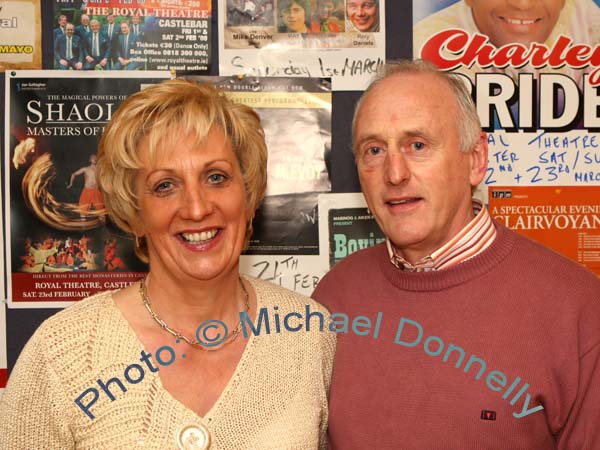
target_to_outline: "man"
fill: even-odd
[[[98,20],[94,19],[90,21],[91,32],[87,38],[87,54],[85,61],[84,70],[93,70],[98,66],[105,70],[109,68],[109,62],[111,50],[111,46],[110,39],[104,34],[100,32],[100,25]]]
[[[144,25],[140,23],[140,16],[138,15],[133,15],[131,18],[132,22],[131,29],[131,33],[136,36],[136,37],[138,41],[142,41],[144,36]]]
[[[75,29],[75,34],[80,37],[80,38],[82,42],[86,42],[88,36],[91,31],[90,24],[90,19],[88,15],[87,14],[83,14],[80,19],[80,25],[78,25]]]
[[[347,20],[346,25],[346,31],[365,32],[379,32],[379,23],[378,0],[347,0],[346,7]]]
[[[65,33],[65,27],[67,23],[67,16],[65,15],[60,15],[58,19],[58,27],[54,29],[53,35],[54,37],[54,42],[60,36],[64,35]]]
[[[121,32],[117,37],[115,41],[115,46],[116,50],[115,57],[115,62],[113,68],[116,70],[135,70],[139,68],[139,63],[131,60],[132,58],[132,49],[135,49],[137,41],[137,37],[130,32],[129,22],[123,21],[121,24]]]
[[[103,33],[107,36],[108,36],[111,41],[119,34],[120,29],[119,25],[115,22],[115,15],[110,13],[107,17],[107,22],[102,28],[102,33]]]
[[[92,210],[97,211],[105,208],[102,194],[98,188],[96,177],[96,166],[97,158],[96,154],[92,154],[89,158],[90,164],[72,173],[67,189],[71,188],[76,177],[83,175],[84,177],[84,187],[81,192],[79,200],[79,208],[82,216],[86,215]]]
[[[486,133],[482,134],[476,110],[462,81],[420,60],[387,67],[383,78],[372,84],[358,103],[353,124],[353,143],[361,185],[370,209],[387,238],[387,242],[353,254],[336,265],[322,280],[313,295],[334,313],[332,325],[339,334],[330,395],[329,437],[332,449],[490,449],[567,450],[600,448],[600,280],[586,269],[494,222],[480,202],[471,200],[472,189],[481,182],[486,172],[488,153]]]
[[[574,43],[595,46],[600,40],[600,7],[591,0],[532,0],[525,2],[515,2],[511,0],[461,0],[417,22],[413,29],[413,54],[417,57],[421,57],[421,50],[424,44],[441,31],[447,29],[462,29],[472,36],[478,32],[488,37],[492,45],[498,48],[508,44],[519,43],[527,47],[534,43],[539,43],[551,48],[560,35],[564,35],[572,38]],[[495,71],[500,72],[504,71],[516,79],[519,72],[535,73],[541,68],[534,68],[530,64],[519,68],[510,67],[502,68],[490,67],[482,68],[476,64],[471,67],[463,67],[458,70],[474,78],[476,73]],[[572,78],[579,82],[585,70],[565,66],[555,71],[567,74]],[[455,55],[443,49],[442,54],[456,59]],[[542,67],[541,72],[552,72],[546,67]]]
[[[55,61],[60,70],[67,70],[72,69],[77,70],[81,70],[83,66],[82,62],[85,52],[84,44],[77,35],[74,35],[74,25],[68,22],[65,26],[65,35],[59,37],[55,40],[54,47]]]

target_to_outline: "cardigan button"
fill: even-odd
[[[178,433],[176,439],[179,450],[206,450],[210,448],[211,439],[209,430],[202,424],[191,424],[183,427]]]

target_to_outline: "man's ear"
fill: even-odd
[[[469,152],[470,162],[470,182],[473,187],[477,186],[483,179],[487,171],[488,159],[488,144],[487,133],[481,131],[476,146]]]

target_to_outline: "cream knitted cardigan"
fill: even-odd
[[[203,423],[212,434],[211,450],[249,449],[254,450],[304,450],[324,448],[328,416],[327,400],[335,346],[335,334],[325,331],[319,333],[315,317],[311,321],[311,331],[286,332],[274,333],[272,313],[298,312],[304,317],[306,305],[328,318],[327,310],[315,301],[266,282],[248,278],[256,293],[258,309],[266,307],[271,318],[271,333],[251,336],[234,374],[214,406],[201,418],[172,397],[162,386],[159,376],[146,368],[143,380],[133,385],[124,379],[124,369],[132,363],[139,363],[142,345],[114,303],[110,292],[96,295],[60,312],[43,323],[23,350],[12,372],[5,392],[0,400],[0,448],[4,450],[47,450],[88,449],[99,450],[136,449],[177,450],[176,435],[184,425]],[[73,401],[90,386],[100,390],[99,400],[90,408],[96,419],[91,420]],[[106,383],[112,376],[121,379],[128,392],[112,384],[113,402],[98,388],[97,379]],[[153,357],[153,366],[161,368]]]

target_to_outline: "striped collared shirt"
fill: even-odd
[[[389,239],[385,240],[392,264],[398,268],[403,270],[415,272],[442,270],[463,262],[475,256],[483,251],[492,243],[496,236],[496,230],[490,215],[479,200],[473,199],[472,201],[475,217],[455,236],[448,242],[431,254],[412,264],[400,256]]]

